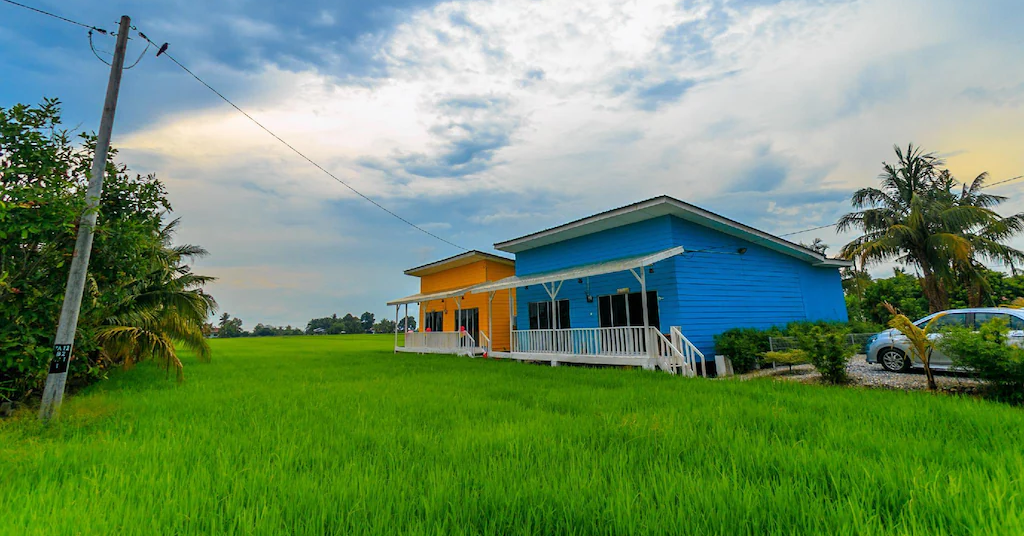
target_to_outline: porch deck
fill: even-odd
[[[549,362],[554,366],[564,363],[643,367],[650,370],[659,369],[668,373],[692,376],[705,374],[704,356],[683,336],[677,327],[672,327],[668,338],[654,327],[613,327],[609,328],[592,328],[517,330],[512,331],[512,350],[505,352],[488,352],[489,357],[529,361]],[[487,344],[477,346],[470,336],[464,333],[411,333],[406,336],[406,347],[396,347],[396,352],[441,353],[467,355],[482,355],[487,348]]]
[[[486,353],[487,348],[478,344],[472,336],[465,332],[410,332],[405,334],[405,346],[395,346],[395,352],[426,354],[424,353],[449,354],[475,356]]]

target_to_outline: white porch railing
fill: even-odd
[[[454,353],[464,350],[476,348],[477,344],[473,337],[467,333],[463,332],[412,332],[406,334],[404,347],[410,349],[422,348],[439,351],[444,350],[448,350]]]
[[[512,353],[563,355],[594,357],[594,362],[599,363],[601,357],[647,357],[656,359],[659,367],[668,372],[692,376],[696,375],[699,367],[703,369],[704,356],[681,332],[678,327],[672,327],[669,339],[656,328],[632,327],[614,327],[610,328],[589,328],[518,330],[512,332]],[[652,344],[653,352],[647,353],[648,335]]]
[[[678,356],[681,360],[679,365],[683,374],[692,376],[697,374],[699,368],[702,376],[705,375],[704,370],[704,354],[699,350],[681,333],[680,328],[676,326],[670,327],[671,346],[678,351]]]
[[[512,352],[543,354],[568,354],[590,356],[635,356],[639,357],[647,355],[644,327],[613,327],[611,328],[582,328],[560,329],[519,330],[512,332]]]

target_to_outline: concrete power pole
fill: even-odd
[[[110,141],[124,62],[125,53],[130,27],[130,17],[122,16],[120,21],[96,146],[86,197],[86,207],[79,224],[79,229],[54,345],[54,355],[49,367],[39,415],[40,419],[49,420],[59,412],[64,393],[69,363],[71,357],[91,251],[94,230],[97,220]]]

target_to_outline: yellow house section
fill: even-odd
[[[515,267],[489,260],[481,260],[470,264],[441,271],[434,274],[421,276],[421,293],[428,293],[460,288],[515,275]],[[488,294],[467,294],[461,297],[461,310],[466,311],[477,308],[479,317],[479,332],[487,335],[490,320],[493,330],[491,346],[495,351],[510,351],[509,300],[510,293],[514,297],[514,290],[496,291],[490,308],[492,316],[488,316]],[[418,324],[423,331],[425,312],[443,311],[443,331],[456,331],[456,312],[458,308],[455,297],[442,300],[435,300],[421,303]]]

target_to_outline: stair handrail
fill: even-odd
[[[678,367],[686,375],[693,375],[693,368],[686,363],[685,355],[662,333],[657,328],[651,327],[651,329],[656,335],[656,340],[660,340],[661,344],[657,345],[659,349],[664,348],[669,348],[669,356],[664,356],[659,350],[658,354],[659,360],[663,359],[669,362],[669,368],[668,372],[676,373],[675,367]]]
[[[705,356],[693,343],[681,333],[680,327],[676,326],[671,326],[670,331],[673,341],[679,343],[677,348],[683,356],[693,374],[697,373],[697,358],[699,358],[700,376],[706,376],[705,363]]]

